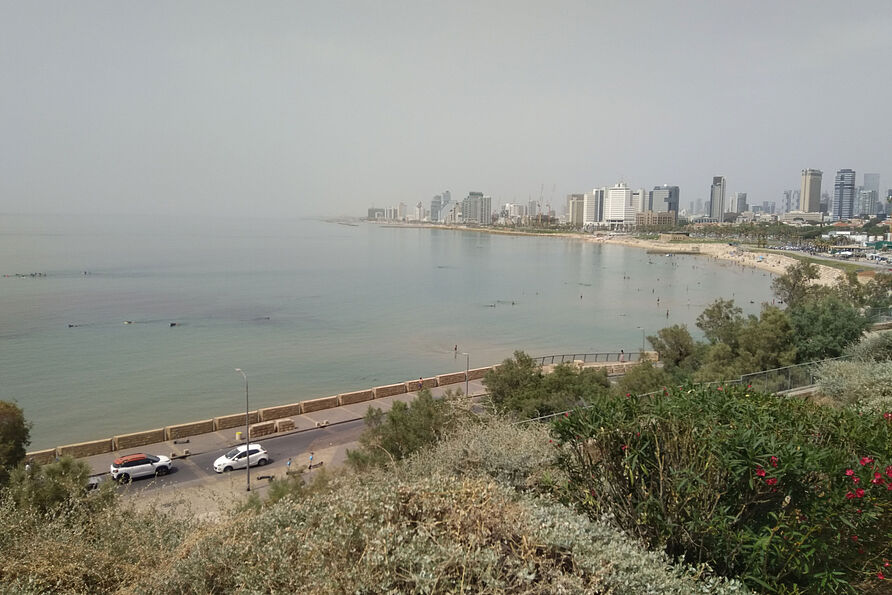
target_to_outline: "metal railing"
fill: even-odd
[[[571,363],[575,361],[581,361],[585,363],[613,362],[617,363],[634,362],[641,361],[643,354],[647,355],[647,352],[598,352],[594,353],[585,353],[561,354],[533,357],[531,360],[541,366],[566,363]]]
[[[779,393],[815,384],[817,368],[827,362],[851,360],[851,356],[841,356],[835,358],[831,358],[742,375],[741,378],[715,382],[697,383],[702,386],[722,386],[730,384],[744,384],[762,392]],[[596,406],[591,404],[539,417],[515,422],[519,424],[547,420],[567,414],[579,409],[586,409]],[[639,395],[644,397],[658,395],[662,390],[656,391]]]

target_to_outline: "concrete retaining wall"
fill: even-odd
[[[173,440],[189,436],[213,432],[215,428],[214,418],[200,421],[184,424],[169,426],[166,428],[168,440]],[[244,421],[244,416],[241,416],[242,424]]]
[[[301,403],[294,403],[286,405],[264,408],[259,410],[261,420],[266,421],[290,417],[299,415],[301,411]]]
[[[276,421],[269,421],[267,422],[262,422],[251,426],[250,433],[250,439],[256,439],[260,437],[272,434],[276,432]]]
[[[110,438],[61,446],[57,448],[59,456],[71,456],[75,458],[79,458],[112,452],[113,448],[113,440]]]
[[[53,448],[27,453],[26,461],[32,461],[36,463],[45,464],[54,462],[56,455],[56,449]]]
[[[460,383],[465,381],[465,372],[460,372],[458,373],[446,374],[437,376],[438,386],[444,386],[446,385]]]
[[[333,396],[310,400],[302,402],[301,412],[302,414],[332,408],[338,406],[339,399],[337,395]]]
[[[243,413],[213,418],[215,431],[244,426],[245,422],[245,414]],[[253,411],[248,414],[249,423],[253,425],[259,421],[258,411]]]
[[[339,403],[340,406],[358,403],[368,401],[374,399],[374,392],[369,388],[368,390],[358,391],[347,393],[345,393],[338,395]]]
[[[399,383],[390,385],[375,387],[373,390],[375,399],[390,396],[405,394],[407,391],[406,383]]]
[[[159,429],[116,436],[114,438],[114,450],[122,450],[165,441],[165,428],[159,428]]]

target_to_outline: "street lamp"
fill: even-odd
[[[645,330],[643,327],[639,326],[635,328],[641,329],[642,333],[642,345],[641,350],[642,354],[644,353],[645,349]]]
[[[469,381],[469,353],[465,352],[461,354],[466,356],[466,386],[465,395],[469,397],[469,387],[468,389]]]
[[[246,423],[245,436],[245,444],[246,448],[245,452],[246,460],[246,480],[247,484],[246,491],[250,491],[250,460],[249,455],[250,451],[249,438],[250,434],[249,429],[249,413],[248,380],[246,373],[241,368],[235,368],[235,371],[239,372],[244,378],[245,386],[246,410],[245,425]]]

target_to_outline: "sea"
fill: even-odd
[[[684,324],[696,334],[695,318],[714,298],[734,299],[746,312],[757,313],[762,302],[771,300],[769,273],[702,256],[650,255],[641,249],[561,237],[508,235],[463,230],[310,219],[168,218],[159,217],[0,214],[0,400],[17,402],[32,425],[31,451],[244,411],[245,386],[237,367],[247,372],[251,409],[284,404],[392,383],[499,363],[519,349],[533,355],[640,350],[644,337],[672,324]]]

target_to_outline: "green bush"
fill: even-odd
[[[856,411],[825,408],[807,401],[748,391],[747,387],[690,387],[648,397],[608,397],[555,423],[555,432],[566,449],[565,463],[578,504],[596,518],[608,513],[626,531],[643,542],[692,563],[707,563],[723,576],[736,576],[757,590],[818,593],[853,590],[864,581],[874,581],[892,552],[892,421],[880,415],[859,415]]]
[[[407,404],[400,401],[394,402],[390,411],[385,415],[381,409],[370,406],[365,417],[366,429],[359,439],[360,449],[347,451],[348,463],[356,469],[361,470],[393,464],[421,448],[437,441],[451,428],[462,422],[469,422],[473,419],[468,409],[466,400],[459,399],[450,392],[439,399],[434,399],[428,389],[420,390],[414,400]]]
[[[580,369],[570,364],[557,365],[550,374],[544,374],[540,366],[522,351],[515,351],[513,359],[507,359],[495,369],[487,372],[484,382],[496,411],[515,415],[521,419],[528,419],[560,412],[589,401],[609,390],[610,384],[604,369],[584,368]]]
[[[25,458],[26,448],[30,442],[30,423],[26,422],[21,408],[16,404],[0,400],[0,487],[7,482],[9,472]]]

